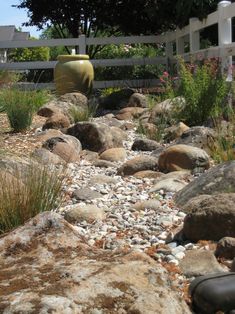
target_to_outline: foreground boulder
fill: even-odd
[[[187,214],[184,221],[183,232],[184,237],[192,241],[207,240],[213,240],[217,241],[224,237],[235,237],[235,193],[222,193],[224,194],[210,195],[200,195],[192,199],[182,208]]]
[[[59,313],[63,314],[84,313],[88,314],[101,313],[116,313],[163,314],[190,314],[188,307],[172,288],[168,277],[164,268],[146,255],[139,252],[126,253],[122,252],[109,252],[93,247],[89,247],[78,233],[75,227],[66,222],[60,215],[50,212],[45,212],[32,219],[23,226],[18,228],[0,239],[0,307],[2,313]],[[32,282],[32,278],[38,279]]]
[[[122,147],[122,139],[116,131],[111,131],[113,129],[102,123],[84,122],[80,122],[69,128],[68,127],[67,133],[77,138],[81,143],[83,149],[86,149],[100,153],[110,148],[118,147]]]
[[[204,194],[208,194],[210,195],[218,193],[226,193],[235,192],[235,161],[230,161],[219,165],[212,168],[207,172],[203,174],[190,183],[186,187],[176,194],[175,199],[177,206],[181,206],[187,203],[187,201],[194,197],[198,195]]]
[[[210,165],[209,161],[209,157],[205,151],[201,149],[187,145],[173,145],[168,148],[161,153],[159,157],[159,169],[164,172],[168,172],[181,170],[186,169],[190,170],[199,169],[208,169]]]

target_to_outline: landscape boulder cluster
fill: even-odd
[[[149,108],[146,95],[127,89],[100,99],[96,117],[91,118],[87,121],[74,122],[71,108],[87,111],[91,105],[85,96],[79,93],[66,94],[44,105],[38,112],[39,116],[45,117],[43,125],[30,131],[28,136],[33,137],[36,149],[31,152],[37,163],[47,165],[53,168],[64,168],[66,179],[63,184],[64,201],[54,211],[41,213],[14,230],[0,237],[0,312],[5,314],[16,313],[75,313],[98,314],[114,313],[163,314],[192,313],[188,291],[189,283],[197,276],[219,272],[227,272],[235,269],[235,169],[235,160],[216,164],[212,157],[212,149],[217,135],[214,129],[204,126],[190,127],[181,122],[164,129],[164,139],[160,141],[153,137],[159,130],[158,115],[169,115],[172,109],[171,99]],[[27,158],[12,156],[6,158],[0,155],[0,170],[14,180],[14,167],[27,168]]]

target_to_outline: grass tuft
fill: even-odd
[[[30,161],[26,171],[23,171],[23,168],[17,167],[14,176],[9,173],[0,170],[0,234],[9,231],[25,222],[39,213],[45,211],[49,211],[58,207],[62,199],[61,194],[64,175],[62,170],[51,169],[47,166],[40,165],[34,161]]]

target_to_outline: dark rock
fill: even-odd
[[[162,146],[160,144],[153,140],[138,138],[134,140],[134,142],[131,149],[133,150],[146,151],[153,151],[157,149]]]
[[[215,255],[218,257],[220,257],[228,259],[234,259],[235,257],[235,238],[229,237],[223,237],[218,243],[216,248]]]
[[[235,161],[231,161],[218,165],[212,168],[208,171],[197,178],[189,184],[186,187],[176,194],[175,199],[177,206],[181,206],[187,203],[187,201],[194,197],[198,195],[204,194],[208,194],[210,195],[218,193],[226,193],[235,192]]]

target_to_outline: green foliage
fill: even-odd
[[[183,60],[179,58],[179,63],[180,85],[178,90],[178,94],[184,97],[186,103],[183,108],[179,108],[177,115],[180,120],[191,126],[198,125],[202,125],[209,117],[217,117],[222,113],[229,90],[229,86],[225,79],[221,74],[219,61],[217,59],[213,59],[206,61],[201,65],[185,64]]]
[[[225,162],[231,160],[235,160],[235,114],[233,110],[231,109],[228,116],[229,118],[225,125],[220,121],[215,121],[215,129],[217,136],[214,141],[212,148],[211,147],[212,153],[212,158],[218,163]]]
[[[89,103],[89,104],[87,109],[78,108],[74,106],[70,108],[69,113],[74,122],[75,123],[84,121],[88,121],[95,116],[97,109],[98,105],[93,102]]]
[[[62,185],[63,181],[62,171],[51,169],[47,166],[42,166],[32,160],[27,167],[27,171],[23,171],[19,166],[14,173],[14,177],[8,175],[4,172],[0,170],[0,233],[8,231],[22,224],[30,218],[34,217],[37,214],[44,211],[48,211],[56,208],[60,202]]]
[[[110,95],[115,92],[117,92],[121,90],[121,88],[115,87],[109,87],[111,88],[106,88],[102,90],[101,95],[105,97],[109,96]]]
[[[48,61],[49,59],[49,55],[50,49],[47,47],[33,47],[29,48],[15,48],[10,50],[9,56],[9,60],[13,62],[35,61]],[[30,40],[37,40],[34,38],[30,38]]]
[[[139,79],[149,79],[156,78],[160,74],[162,70],[162,66],[149,65],[145,65],[141,66],[133,65],[134,66],[105,67],[97,67],[95,72],[95,76],[96,80],[116,80]],[[96,53],[96,59],[111,59],[132,58],[142,58],[155,57],[163,54],[162,48],[152,45],[137,44],[135,45],[109,45],[105,46],[102,50]]]
[[[2,87],[15,83],[20,79],[20,75],[17,73],[13,71],[4,70],[0,70],[0,87]]]
[[[0,91],[0,105],[1,111],[5,111],[7,115],[10,125],[14,132],[19,132],[25,130],[29,128],[32,122],[33,113],[39,108],[47,101],[48,97],[47,91],[23,91],[16,89],[9,89],[5,88]]]

